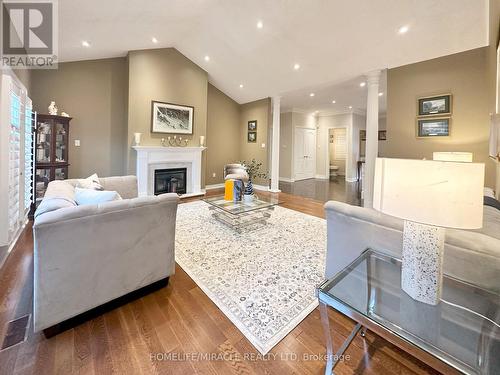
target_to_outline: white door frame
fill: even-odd
[[[330,176],[330,158],[329,141],[329,137],[330,129],[341,128],[346,128],[346,149],[345,172],[345,177],[347,182],[348,168],[349,168],[352,156],[352,144],[351,146],[352,138],[352,119],[351,124],[347,124],[343,126],[330,127],[326,129],[326,135],[324,143],[325,153],[325,175],[328,180]]]

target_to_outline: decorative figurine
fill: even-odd
[[[49,104],[48,110],[50,115],[57,115],[58,109],[56,105],[55,101],[51,101],[50,106]]]
[[[69,117],[71,116],[67,113],[63,111],[62,113],[61,111],[61,116],[65,117]]]

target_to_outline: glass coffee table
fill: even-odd
[[[361,330],[361,337],[369,329],[442,373],[489,374],[500,374],[500,295],[459,280],[447,276],[443,277],[443,292],[441,302],[436,306],[427,305],[412,299],[401,288],[401,260],[367,249],[350,265],[331,279],[326,281],[318,287],[318,293],[321,317],[327,341],[327,364],[325,374],[331,374],[336,364],[355,336]],[[353,319],[357,324],[338,351],[334,354],[328,316],[328,306]]]
[[[246,229],[253,229],[260,225],[265,225],[275,207],[280,203],[278,199],[273,197],[256,197],[251,201],[239,201],[237,202],[224,200],[224,196],[215,196],[203,199],[203,200],[210,205],[209,208],[212,212],[212,216],[219,221],[238,231]]]

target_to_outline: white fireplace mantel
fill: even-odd
[[[202,194],[201,185],[201,167],[202,153],[207,147],[174,147],[152,146],[135,146],[131,147],[137,152],[136,172],[138,181],[138,196],[154,195],[154,172],[156,169],[179,168],[187,168],[187,196]]]

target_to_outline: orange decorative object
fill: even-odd
[[[225,183],[225,192],[224,199],[228,201],[233,201],[234,195],[234,180],[226,180]]]

